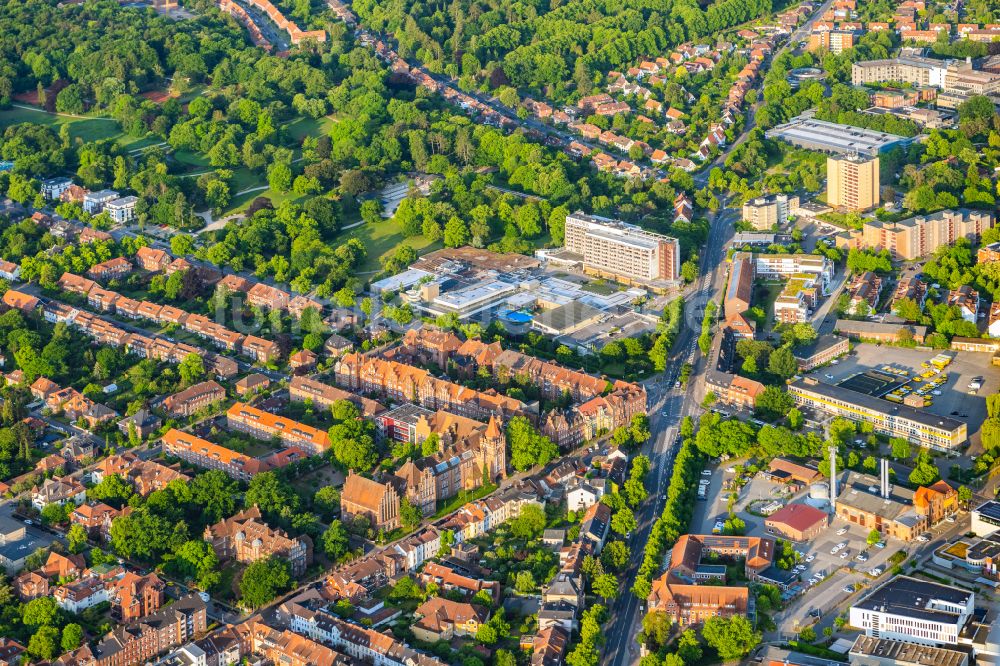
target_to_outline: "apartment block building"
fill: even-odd
[[[994,226],[994,218],[991,212],[966,209],[949,209],[926,215],[912,217],[894,223],[879,221],[866,222],[862,230],[861,239],[862,247],[879,250],[886,248],[895,259],[911,260],[931,254],[942,246],[953,244],[959,238],[966,238],[973,242],[977,242],[983,231]]]
[[[945,87],[950,61],[918,57],[901,57],[899,58],[856,62],[852,66],[852,84],[857,85],[892,82],[907,83],[917,86],[934,86],[940,88]]]
[[[262,461],[176,429],[171,429],[162,438],[164,452],[190,464],[207,469],[219,469],[232,478],[241,481],[249,482],[252,477],[269,468]]]
[[[311,559],[312,553],[310,543],[303,537],[292,538],[282,530],[273,528],[264,522],[259,508],[254,506],[206,528],[202,538],[211,545],[221,561],[234,560],[243,563],[248,563],[274,556],[289,562],[294,576],[298,576],[304,573]]]
[[[647,231],[637,226],[618,221],[576,212],[566,217],[565,236],[565,250],[582,256],[585,270],[592,273],[626,281],[677,281],[680,276],[680,247],[677,239]]]
[[[353,403],[365,417],[373,417],[385,411],[385,406],[378,402],[304,376],[293,376],[289,385],[289,391],[290,399],[294,402],[310,402],[315,406],[328,410],[336,402],[343,400]]]
[[[848,154],[827,157],[827,203],[832,206],[855,211],[867,210],[878,205],[880,200],[879,157],[866,157]]]
[[[329,436],[326,432],[299,422],[263,411],[245,403],[237,402],[227,411],[227,423],[229,427],[261,439],[277,438],[289,445],[300,447],[311,455],[317,455],[326,451],[330,446]]]
[[[853,31],[839,30],[818,30],[812,32],[809,37],[808,50],[812,51],[823,50],[827,50],[834,54],[839,54],[848,49],[853,48],[856,40],[856,35]]]
[[[511,416],[528,414],[529,410],[523,402],[498,393],[494,390],[480,391],[435,377],[424,369],[395,361],[369,357],[354,353],[343,356],[335,366],[336,382],[351,390],[380,394],[397,401],[409,401],[431,409],[440,409],[471,418],[485,420],[494,414],[505,420]]]
[[[756,198],[743,204],[742,211],[742,220],[751,223],[756,230],[769,230],[776,226],[780,226],[787,223],[791,210],[797,209],[799,202],[798,197],[784,194],[776,194]]]
[[[222,386],[213,380],[209,380],[197,384],[165,398],[162,404],[163,409],[172,416],[179,417],[188,417],[194,414],[199,410],[225,399],[226,391]]]
[[[893,403],[842,387],[819,382],[811,378],[806,378],[788,385],[788,392],[797,405],[857,421],[867,422],[873,425],[876,432],[892,437],[902,437],[915,444],[944,451],[953,450],[962,445],[968,438],[966,423],[948,417],[935,415],[912,407]]]
[[[834,273],[834,266],[828,259],[820,255],[798,254],[765,254],[753,253],[754,267],[757,277],[768,279],[789,278],[797,274],[813,274],[817,276],[821,295],[827,295]]]

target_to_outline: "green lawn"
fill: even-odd
[[[132,137],[123,134],[117,122],[113,119],[96,117],[78,118],[50,114],[40,109],[28,108],[11,108],[0,112],[0,130],[15,124],[28,122],[52,127],[57,133],[62,125],[69,125],[71,137],[88,141],[95,141],[109,139],[114,140],[126,150],[140,148],[160,142],[160,138],[152,135],[144,137]]]
[[[50,114],[40,109],[12,108],[0,112],[0,127],[6,127],[15,124],[29,122],[53,127],[58,132],[61,125],[69,125],[71,134],[75,138],[79,137],[86,141],[115,138],[122,134],[116,121],[105,118],[74,118]]]
[[[289,137],[293,139],[297,145],[307,136],[319,136],[323,134],[328,134],[330,129],[336,120],[329,116],[316,119],[307,117],[299,117],[287,124],[286,129]]]
[[[391,254],[398,247],[402,245],[408,245],[421,254],[443,247],[440,241],[432,243],[423,236],[406,238],[390,219],[372,224],[365,224],[342,232],[332,244],[342,243],[351,238],[358,238],[363,242],[368,250],[368,254],[364,262],[359,268],[359,273],[373,273],[381,270],[380,258]],[[346,220],[345,225],[353,224],[357,220]]]

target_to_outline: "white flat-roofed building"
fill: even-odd
[[[911,144],[914,139],[889,133],[819,120],[799,117],[765,132],[765,136],[770,139],[778,139],[799,147],[836,154],[857,154],[874,156],[893,147]]]
[[[1000,502],[991,500],[984,503],[979,506],[971,512],[971,524],[970,529],[976,536],[985,537],[1000,531]]]
[[[64,177],[58,177],[41,181],[40,188],[41,194],[47,199],[51,200],[58,199],[73,183],[71,179]]]
[[[850,607],[849,624],[864,631],[866,636],[929,645],[953,645],[959,643],[959,634],[973,615],[975,608],[975,593],[965,589],[904,576],[895,576]]]
[[[107,204],[121,197],[118,192],[111,190],[101,190],[96,192],[90,192],[84,195],[82,207],[85,212],[95,215],[101,212]]]
[[[496,307],[503,303],[505,299],[519,290],[515,284],[494,280],[487,282],[483,282],[435,296],[430,302],[431,309],[439,309],[443,312],[453,312],[462,317],[467,317]]]
[[[138,201],[137,196],[126,196],[114,200],[107,203],[104,208],[113,221],[120,224],[125,223],[133,219],[135,207]]]
[[[585,271],[628,281],[652,282],[659,281],[677,281],[680,276],[680,249],[677,239],[644,230],[640,227],[615,220],[588,215],[577,212],[566,217],[565,236],[565,250],[582,256]]]
[[[826,295],[834,276],[834,267],[830,260],[820,255],[798,254],[769,254],[753,253],[755,274],[762,279],[777,278],[788,278],[802,274],[812,274],[817,276],[820,293]]]
[[[409,289],[416,285],[425,278],[430,279],[434,277],[434,274],[423,270],[411,268],[403,272],[372,283],[370,286],[371,293],[376,294],[384,292],[392,292]]]

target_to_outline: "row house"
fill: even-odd
[[[220,378],[228,378],[233,376],[239,371],[236,362],[231,359],[207,352],[199,348],[183,343],[174,343],[164,338],[129,333],[112,323],[58,302],[50,301],[44,308],[45,320],[55,323],[72,323],[75,327],[101,342],[124,348],[128,352],[142,357],[174,363],[180,363],[187,355],[194,354],[201,357],[206,361],[210,371]],[[121,297],[115,301],[115,307],[119,315],[124,314],[123,303],[130,301],[135,304],[137,310],[140,303]],[[71,278],[82,279],[67,273]]]
[[[946,302],[950,306],[957,307],[963,320],[976,324],[978,319],[980,300],[978,292],[973,289],[968,285],[963,285],[957,289],[949,291]]]
[[[194,385],[177,393],[164,398],[161,405],[166,412],[172,416],[178,417],[190,417],[198,411],[226,398],[226,390],[219,384],[213,380],[209,380]]]
[[[314,640],[334,646],[358,662],[371,663],[377,666],[444,666],[444,662],[432,656],[411,648],[389,634],[346,621],[320,610],[313,609],[292,601],[282,605],[279,610],[280,617],[287,621],[292,631],[309,637]]]
[[[883,287],[883,279],[873,272],[867,271],[854,277],[848,286],[849,302],[848,312],[853,314],[862,313],[867,314],[877,308]]]
[[[269,663],[285,666],[347,666],[350,662],[345,656],[327,646],[291,630],[279,630],[271,627],[258,620],[250,620],[234,628],[240,637],[241,651],[248,662],[260,659]]]
[[[235,560],[242,563],[248,563],[273,556],[289,562],[293,576],[299,577],[303,574],[311,561],[312,555],[311,544],[303,537],[292,538],[282,530],[271,527],[264,522],[259,508],[254,506],[206,528],[203,537],[212,547],[221,561]]]
[[[410,401],[430,409],[439,409],[479,420],[486,420],[493,414],[505,420],[514,415],[529,415],[528,406],[518,400],[505,396],[494,391],[481,392],[433,376],[426,370],[398,362],[368,357],[355,353],[346,355],[338,361],[335,367],[335,376],[338,384],[352,390],[381,394],[398,401]]]
[[[317,455],[326,451],[330,446],[329,435],[324,431],[290,419],[263,411],[245,403],[237,402],[227,412],[227,426],[238,431],[246,433],[261,439],[277,438],[287,444],[300,447],[312,455]]]

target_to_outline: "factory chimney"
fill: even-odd
[[[889,461],[883,457],[880,462],[880,493],[883,499],[888,499],[890,494],[889,467]]]
[[[829,446],[830,464],[830,498],[831,514],[836,516],[837,486],[837,467],[836,462],[837,450],[835,446]]]

